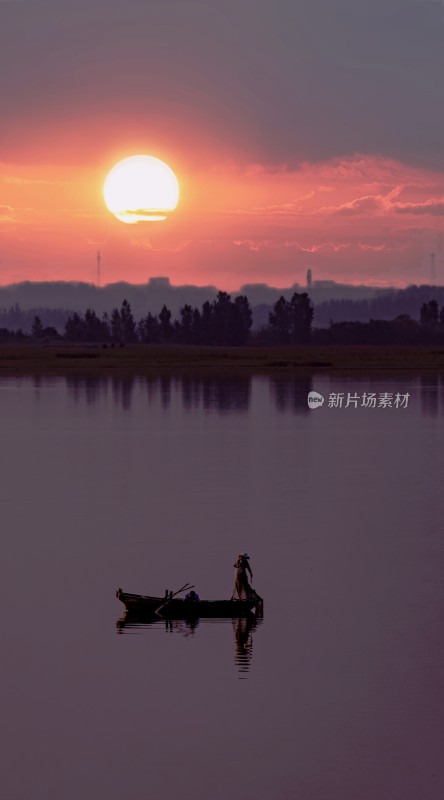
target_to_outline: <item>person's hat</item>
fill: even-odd
[[[245,553],[241,555],[243,556],[241,557],[248,559],[249,559],[249,555],[246,553]]]

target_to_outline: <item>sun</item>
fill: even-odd
[[[133,224],[143,221],[158,221],[165,220],[170,212],[176,208],[179,197],[179,187],[177,179],[171,168],[163,161],[153,156],[147,155],[133,155],[122,160],[115,164],[106,177],[103,188],[104,199],[107,207],[118,219],[127,224]]]

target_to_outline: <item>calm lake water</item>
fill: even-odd
[[[315,375],[297,378],[175,379],[1,379],[0,389],[2,549],[1,692],[1,793],[4,800],[180,800],[438,800],[444,793],[442,747],[444,732],[444,378],[398,373],[387,377]],[[159,594],[192,581],[203,599],[231,597],[234,559],[243,551],[250,553],[255,588],[265,598],[264,620],[249,623],[227,620],[126,625],[114,590]],[[411,394],[406,408],[361,406],[363,392]],[[311,411],[306,403],[309,389],[325,395],[323,407]],[[345,393],[343,408],[327,406],[331,393]],[[361,400],[345,407],[348,392]]]

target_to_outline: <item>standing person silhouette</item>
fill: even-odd
[[[232,599],[235,599],[235,595],[237,594],[238,599],[249,599],[251,592],[251,587],[248,580],[247,571],[250,575],[252,580],[253,574],[249,564],[249,555],[245,553],[238,556],[238,558],[234,565],[235,569],[235,585]]]

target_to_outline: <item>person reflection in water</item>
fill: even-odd
[[[252,632],[257,624],[254,618],[251,614],[250,617],[241,617],[236,620],[232,620],[234,635],[234,640],[235,662],[241,673],[248,673],[252,657],[253,641]]]
[[[249,555],[245,553],[238,556],[238,558],[234,565],[235,569],[235,585],[232,599],[249,599],[252,593],[252,589],[249,583],[247,572],[250,574],[252,580],[253,574],[249,564]]]

